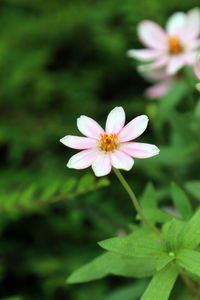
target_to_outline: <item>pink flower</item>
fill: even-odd
[[[165,66],[167,74],[174,74],[181,68],[186,65],[193,65],[197,54],[197,49],[200,44],[198,38],[200,31],[200,11],[198,8],[194,8],[186,14],[182,12],[178,12],[172,15],[169,19],[166,26],[166,30],[164,30],[157,24],[151,21],[142,21],[138,27],[138,34],[141,41],[148,49],[134,50],[129,50],[128,55],[142,61],[154,61],[151,63],[144,66],[144,68],[153,69]]]
[[[200,80],[200,56],[199,56],[196,61],[194,67],[194,72],[197,78]]]
[[[151,70],[153,71],[145,72],[140,72],[142,76],[150,82],[154,83],[154,84],[145,90],[145,96],[149,99],[159,99],[163,97],[168,93],[172,86],[174,82],[175,82],[178,80],[178,76],[174,75],[168,75],[165,70]]]
[[[91,166],[96,176],[103,176],[109,174],[112,168],[112,166],[118,169],[130,170],[135,162],[132,157],[139,158],[146,158],[154,156],[158,154],[159,150],[155,145],[143,143],[131,142],[130,141],[135,139],[141,135],[146,129],[148,122],[148,117],[145,115],[138,116],[131,121],[124,127],[125,119],[125,113],[122,107],[115,107],[109,114],[106,121],[106,130],[104,131],[102,127],[94,120],[84,115],[77,119],[77,126],[80,132],[86,136],[84,137],[72,136],[70,135],[66,136],[60,140],[63,144],[71,148],[78,149],[83,149],[69,159],[67,167],[77,169],[83,169]]]

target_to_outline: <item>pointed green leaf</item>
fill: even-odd
[[[185,225],[186,224],[182,221],[176,219],[172,219],[169,223],[165,224],[164,229],[164,238],[166,242],[166,250],[169,254],[169,252],[174,252],[176,253],[180,246],[181,241],[180,238],[180,234],[183,229]]]
[[[152,183],[151,182],[146,185],[146,186],[140,202],[142,210],[148,209],[157,208],[156,194],[155,189]]]
[[[188,198],[184,191],[175,183],[173,181],[171,184],[171,191],[174,204],[177,209],[182,217],[186,220],[189,219],[192,215],[192,207]]]
[[[177,256],[177,263],[180,267],[184,268],[188,271],[194,274],[195,275],[200,276],[200,253],[196,251],[187,249],[181,249]]]
[[[177,266],[173,264],[169,264],[163,269],[155,274],[153,278],[147,288],[145,292],[141,298],[141,300],[153,300],[157,299],[162,300],[166,300],[168,299],[172,289],[174,285],[178,275],[178,270]]]
[[[147,208],[149,209],[144,209],[142,210],[145,217],[149,220],[154,223],[164,223],[170,221],[173,217],[173,216],[165,212],[158,208]],[[136,219],[138,220],[142,220],[141,219],[140,215],[137,215]]]
[[[200,242],[200,209],[198,209],[193,216],[185,225],[181,231],[180,234],[180,239],[181,247],[184,248],[195,249],[198,245]]]
[[[141,235],[132,234],[125,237],[123,237],[117,238],[119,237],[109,239],[99,242],[99,245],[103,248],[110,251],[124,255],[126,255],[136,257],[159,257],[164,251],[164,245],[158,241],[154,240],[147,235],[145,235],[141,233]]]
[[[198,199],[199,201],[200,199],[200,181],[196,180],[194,181],[190,181],[186,183],[186,187],[187,189],[191,194],[192,195]]]
[[[158,260],[157,265],[157,271],[160,271],[162,269],[172,261],[175,259],[175,254],[172,252],[168,252],[170,253],[166,253],[161,256]]]
[[[132,277],[141,278],[150,276],[155,273],[157,260],[153,258],[144,259],[138,258],[134,259],[130,257],[124,256],[114,253],[110,252],[106,252],[92,261],[74,272],[68,277],[67,282],[71,284],[74,283],[86,282],[102,278],[110,274],[123,276],[128,277]]]
[[[139,300],[137,299],[141,296],[145,289],[148,283],[148,281],[146,280],[140,280],[136,282],[135,283],[124,287],[124,286],[117,289],[111,292],[104,300],[123,300],[121,299],[130,300]]]

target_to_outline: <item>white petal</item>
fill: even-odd
[[[111,167],[110,155],[109,153],[105,154],[106,153],[102,152],[100,154],[94,162],[93,161],[92,168],[96,176],[99,177],[104,176],[110,173],[112,166]]]
[[[194,8],[187,13],[187,17],[186,28],[185,27],[186,32],[185,33],[187,37],[189,40],[194,39],[198,37],[200,32],[200,12],[199,8]]]
[[[155,49],[163,50],[166,49],[167,45],[167,35],[165,31],[157,24],[155,22],[149,21],[143,21],[139,24],[138,29],[138,34],[140,39],[142,43],[148,47]]]
[[[136,158],[148,158],[154,156],[158,154],[160,150],[154,145],[145,143],[140,143],[131,142],[127,143],[122,143],[120,147],[120,150],[131,156],[132,156]]]
[[[106,132],[109,134],[114,133],[118,134],[119,131],[123,128],[125,121],[125,113],[122,107],[115,107],[109,114],[107,118],[106,125]]]
[[[113,166],[114,167],[118,169],[123,169],[129,171],[132,167],[134,163],[134,160],[128,155],[118,150],[117,150],[109,155],[111,155],[111,162]]]
[[[88,150],[84,150],[78,153],[71,157],[69,161],[68,162],[67,167],[77,169],[83,169],[88,167],[91,166],[94,161],[98,156],[101,153],[97,150],[95,149],[92,149]]]
[[[168,56],[164,55],[162,56],[161,56],[156,60],[152,63],[151,64],[141,65],[138,67],[139,71],[144,72],[150,72],[152,70],[163,67],[164,66],[165,66],[168,61]]]
[[[104,131],[102,128],[96,121],[89,117],[82,115],[77,120],[77,126],[80,132],[86,136],[89,137],[99,139],[101,132],[103,135]]]
[[[76,136],[68,135],[59,140],[61,141],[60,142],[64,144],[64,145],[74,149],[85,149],[94,148],[98,146],[98,144],[97,140],[90,138]]]
[[[166,28],[167,28],[167,32],[171,35],[178,35],[182,33],[185,27],[186,22],[187,18],[186,19],[186,14],[182,12],[176,12],[178,13],[174,13],[168,20]]]
[[[158,57],[159,55],[160,57],[160,51],[149,49],[141,49],[137,50],[133,49],[134,50],[129,50],[127,53],[128,56],[134,58],[138,59],[139,60],[145,61],[149,61],[154,59]]]
[[[186,63],[185,62],[184,55],[174,55],[176,56],[172,56],[169,60],[167,67],[167,72],[169,75],[173,75],[177,73],[177,71],[181,69]]]
[[[200,80],[200,57],[199,57],[196,62],[194,66],[194,72],[197,78]]]
[[[119,138],[120,142],[124,142],[132,140],[140,136],[145,130],[148,124],[148,118],[146,115],[142,115],[135,118],[126,125],[121,131],[118,136],[119,136]]]

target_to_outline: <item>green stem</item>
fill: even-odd
[[[119,170],[115,168],[113,168],[114,171],[119,180],[127,192],[130,197],[135,208],[137,212],[141,217],[141,218],[146,225],[157,234],[160,235],[160,231],[150,222],[149,222],[143,214],[141,210],[138,202],[134,193],[125,179]]]

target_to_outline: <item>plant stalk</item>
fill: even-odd
[[[136,197],[134,193],[125,179],[119,170],[120,169],[113,168],[114,171],[117,177],[127,192],[132,201],[133,204],[137,212],[141,217],[141,218],[146,225],[157,234],[160,235],[160,231],[150,222],[146,218],[142,212]]]

